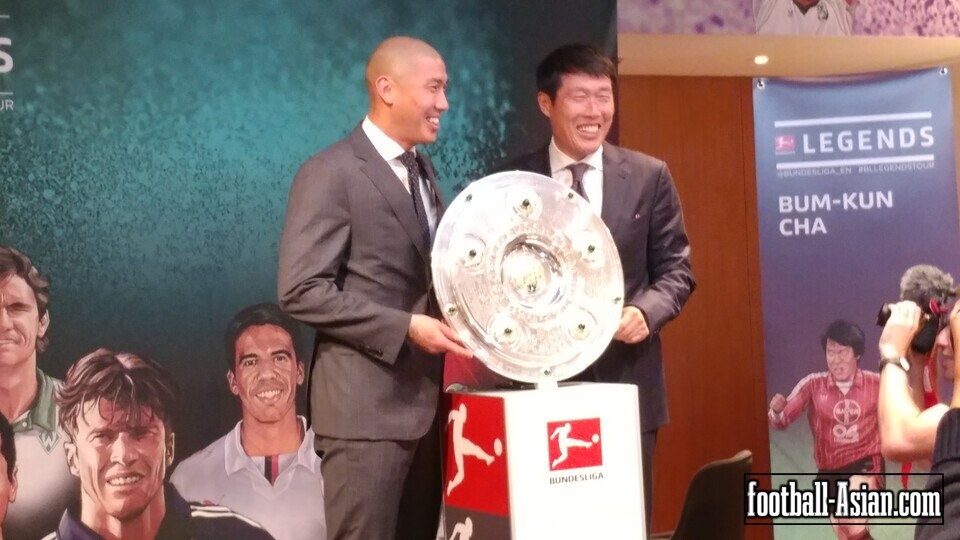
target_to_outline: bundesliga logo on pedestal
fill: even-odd
[[[600,437],[600,418],[595,418],[587,419],[550,422],[547,425],[549,437],[549,456],[551,461],[550,470],[560,470],[598,466],[602,465],[602,449]]]
[[[547,422],[549,466],[551,471],[556,471],[597,467],[603,466],[600,418]],[[557,484],[590,480],[603,479],[603,472],[595,472],[552,476],[549,480],[550,484]]]

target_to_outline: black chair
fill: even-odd
[[[749,473],[752,462],[752,453],[748,450],[742,450],[731,458],[712,462],[701,468],[694,476],[687,491],[679,521],[675,530],[650,536],[650,540],[742,540],[744,536],[744,474]]]

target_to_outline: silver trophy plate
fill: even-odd
[[[514,171],[490,175],[470,184],[452,202],[438,226],[432,252],[432,274],[438,300],[446,320],[476,357],[496,373],[521,382],[550,383],[572,377],[592,364],[608,346],[619,325],[623,305],[624,281],[620,259],[610,232],[588,202],[566,186],[546,176],[528,172]]]

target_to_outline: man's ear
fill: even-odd
[[[393,105],[396,100],[396,86],[393,80],[389,77],[385,75],[382,75],[375,80],[375,87],[380,98],[386,105]]]
[[[304,363],[297,361],[297,377],[296,384],[299,386],[303,384],[305,379],[305,372]]]
[[[543,114],[548,118],[550,118],[552,113],[553,101],[547,93],[543,92],[538,92],[537,97],[537,101],[540,109]]]
[[[228,387],[232,394],[239,396],[240,391],[236,381],[236,377],[232,370],[228,370],[226,374],[227,381],[228,383]]]
[[[80,472],[78,462],[77,450],[76,443],[72,442],[65,442],[63,447],[65,452],[68,468],[73,475],[79,478],[80,476]]]
[[[39,339],[44,337],[49,327],[50,321],[50,316],[48,310],[39,320],[39,325],[37,337]]]
[[[166,451],[166,467],[169,468],[173,464],[175,452],[175,434],[171,432],[167,434],[165,443]]]

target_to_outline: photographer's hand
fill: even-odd
[[[911,301],[901,301],[891,306],[891,314],[882,332],[879,342],[880,354],[882,358],[895,358],[907,355],[912,341],[918,330],[922,312],[919,306]]]
[[[956,343],[960,334],[960,300],[954,304],[954,305],[950,312],[948,322],[949,322],[951,337],[951,344]]]
[[[957,389],[960,385],[960,380],[957,379],[957,373],[960,372],[960,368],[956,360],[956,343],[960,342],[960,301],[956,301],[949,315],[950,339],[949,345],[945,346],[941,354],[948,355],[953,358],[953,381],[954,389],[951,407],[956,408],[960,408],[960,393]]]

